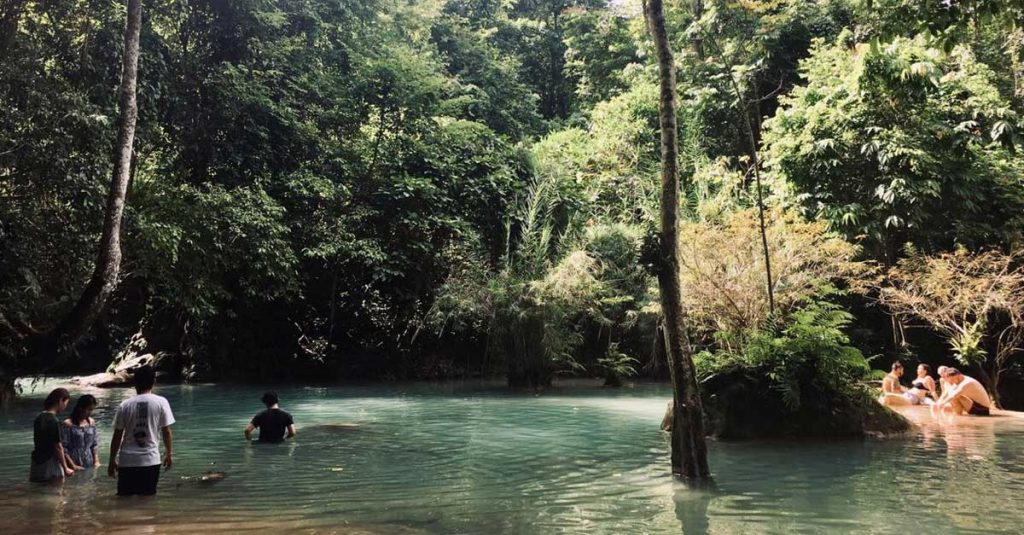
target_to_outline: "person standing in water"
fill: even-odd
[[[251,440],[252,433],[256,429],[260,429],[258,441],[266,443],[280,443],[286,438],[293,438],[296,434],[295,426],[291,414],[279,408],[279,397],[275,392],[269,391],[263,394],[261,400],[267,408],[256,415],[246,427],[244,433],[247,440]]]
[[[114,430],[111,442],[108,475],[117,478],[117,495],[122,496],[155,496],[160,473],[161,461],[158,446],[158,435],[162,435],[165,450],[162,464],[168,471],[172,465],[172,438],[171,425],[176,423],[167,399],[152,393],[155,383],[155,369],[145,365],[134,371],[134,379],[137,395],[122,402],[115,413]]]
[[[68,390],[63,388],[57,388],[50,392],[44,402],[44,410],[35,418],[33,426],[33,436],[34,448],[31,455],[31,462],[29,478],[30,482],[62,482],[65,477],[73,475],[74,471],[67,463],[63,446],[61,442],[60,425],[57,415],[67,407],[70,397]]]
[[[91,415],[97,404],[96,398],[88,393],[79,397],[70,417],[63,422],[62,431],[62,441],[68,464],[76,470],[87,468],[98,467],[100,463],[98,453],[98,431]]]

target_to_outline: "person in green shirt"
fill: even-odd
[[[59,413],[66,409],[70,399],[69,391],[60,387],[50,393],[44,402],[44,411],[37,416],[34,422],[34,449],[31,456],[31,465],[29,479],[33,482],[58,482],[75,473],[67,464],[60,436],[60,423],[57,417]]]

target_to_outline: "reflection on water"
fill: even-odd
[[[0,533],[233,533],[245,530],[310,533],[672,533],[907,532],[1020,531],[1024,514],[1015,504],[1024,489],[1024,420],[1002,417],[934,421],[926,411],[908,413],[919,425],[919,432],[909,438],[860,442],[808,442],[712,443],[710,453],[717,484],[707,489],[690,489],[667,476],[667,442],[658,427],[669,391],[658,384],[612,391],[583,384],[538,396],[513,394],[493,385],[432,385],[282,389],[283,406],[294,415],[300,431],[297,440],[280,446],[249,445],[242,438],[242,427],[259,408],[259,387],[201,385],[160,387],[177,414],[174,470],[164,475],[157,500],[116,499],[113,480],[91,471],[77,475],[60,488],[26,483],[32,421],[50,384],[42,385],[0,416]],[[101,400],[96,414],[105,443],[109,438],[113,407],[127,394],[123,391],[94,391]],[[228,477],[211,485],[183,478],[210,470],[227,471]]]

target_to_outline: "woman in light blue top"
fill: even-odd
[[[77,470],[84,468],[96,467],[100,465],[98,454],[98,432],[91,415],[97,404],[96,397],[86,394],[79,397],[70,417],[63,422],[61,433],[65,454],[68,460],[68,464]]]

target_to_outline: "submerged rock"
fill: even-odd
[[[181,480],[185,482],[193,482],[201,484],[212,484],[220,481],[226,478],[228,474],[222,471],[210,471],[198,476],[182,476]]]
[[[326,424],[319,424],[301,428],[301,431],[305,432],[312,431],[339,432],[359,429],[361,424],[353,423],[328,423]]]

